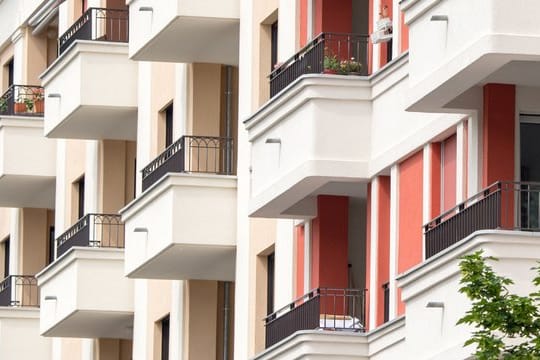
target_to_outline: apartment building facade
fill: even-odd
[[[204,0],[4,0],[0,2],[0,258],[3,280],[0,284],[0,358],[65,360],[182,359],[466,359],[473,350],[462,346],[471,330],[454,324],[466,310],[469,302],[458,292],[458,257],[479,248],[500,259],[495,269],[517,280],[514,290],[526,294],[539,252],[538,240],[540,188],[536,174],[538,118],[537,37],[540,30],[534,17],[537,4],[530,0],[511,5],[502,0],[402,0]]]

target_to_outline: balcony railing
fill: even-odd
[[[320,288],[311,291],[282,308],[269,315],[265,318],[266,334],[266,344],[267,348],[298,331],[303,330],[312,330],[316,329],[361,332],[365,331],[365,296],[366,290],[354,289],[342,289]]]
[[[74,246],[91,247],[124,248],[124,224],[121,220],[121,216],[114,214],[87,214],[56,239],[57,251],[57,258]]]
[[[29,307],[35,307],[39,306],[39,292],[36,279],[34,276],[22,275],[10,275],[0,282],[0,306]]]
[[[68,30],[61,35],[58,41],[59,54],[61,54],[76,40],[93,40],[115,42],[128,42],[129,38],[129,14],[128,10],[118,9],[94,8],[89,8]]]
[[[426,258],[430,257],[451,246],[476,231],[488,229],[502,229],[532,231],[540,231],[540,183],[524,182],[497,182],[460,204],[424,225]]]
[[[281,64],[269,75],[270,81],[270,96],[273,97],[296,79],[305,74],[319,74],[323,73],[340,74],[368,75],[368,51],[369,35],[322,33],[313,40],[291,58]]]
[[[5,93],[0,98],[0,115],[7,115],[11,116],[15,115],[28,116],[43,116],[44,112],[44,92],[43,87],[26,85],[11,85]]]
[[[144,191],[168,173],[173,172],[189,172],[208,173],[228,175],[234,174],[233,165],[234,158],[233,138],[201,136],[184,136],[172,144],[162,153],[142,170],[142,190]]]

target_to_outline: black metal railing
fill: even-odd
[[[42,86],[22,85],[11,85],[5,93],[0,98],[0,115],[11,115],[34,116],[43,116],[44,112],[44,90]]]
[[[233,138],[201,136],[183,136],[171,145],[155,159],[142,170],[142,190],[145,190],[168,173],[173,172],[191,172],[208,173],[230,175],[234,174],[233,157],[234,157]]]
[[[26,275],[10,275],[0,282],[0,306],[35,307],[39,306],[39,292],[37,284],[37,280],[34,276]]]
[[[98,214],[92,213],[84,216],[77,222],[56,239],[57,253],[56,257],[59,257],[71,248],[75,246],[90,247],[124,248],[124,224],[121,220],[121,216],[114,214]]]
[[[442,214],[424,225],[426,259],[451,246],[476,231],[487,229],[503,229],[533,231],[540,231],[540,183],[526,182],[496,182],[462,203]]]
[[[89,8],[70,28],[59,37],[58,44],[59,54],[61,54],[76,40],[94,40],[114,42],[128,42],[129,38],[129,14],[128,10],[118,9],[96,8]]]
[[[365,298],[366,290],[351,289],[318,288],[295,300],[286,306],[269,315],[265,318],[266,334],[266,344],[267,348],[298,331],[316,329],[361,332],[365,331]]]
[[[270,96],[273,97],[296,79],[305,74],[315,73],[319,74],[322,73],[368,75],[368,53],[369,35],[329,33],[321,33],[291,58],[280,64],[276,68],[269,76],[270,80]]]

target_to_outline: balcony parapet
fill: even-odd
[[[39,292],[37,284],[37,279],[32,275],[10,275],[0,282],[0,306],[21,307],[39,307]]]
[[[0,116],[30,116],[43,117],[44,113],[44,90],[42,86],[26,85],[11,85],[7,90],[0,98]]]

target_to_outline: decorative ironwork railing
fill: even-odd
[[[39,290],[37,284],[37,280],[34,276],[26,275],[10,275],[0,282],[0,306],[32,307],[39,307]]]
[[[426,259],[451,246],[476,231],[487,229],[503,229],[533,231],[540,231],[540,183],[526,182],[496,182],[462,203],[442,214],[424,225]]]
[[[89,8],[72,26],[59,37],[58,43],[59,54],[61,54],[76,40],[94,40],[114,42],[128,42],[129,38],[129,14],[128,10],[118,9],[96,8]]]
[[[40,117],[44,115],[44,90],[42,86],[22,85],[11,85],[5,93],[0,98],[0,115],[7,115],[38,116]]]
[[[322,73],[343,74],[368,75],[368,55],[369,35],[330,33],[321,33],[293,56],[286,61],[276,66],[269,76],[270,80],[270,97],[274,96],[302,75],[311,73],[318,74]]]
[[[96,214],[92,213],[84,216],[77,222],[56,239],[57,253],[56,257],[59,257],[74,246],[93,247],[124,248],[124,241],[125,237],[124,228],[124,224],[121,220],[121,216],[116,214]]]
[[[319,329],[361,332],[365,331],[365,298],[366,290],[356,289],[317,288],[313,290],[280,309],[269,315],[265,318],[266,334],[266,344],[267,348],[300,330]]]
[[[229,175],[234,174],[233,163],[234,150],[232,138],[203,136],[183,136],[164,150],[160,155],[146,166],[142,171],[142,190],[144,191],[168,173],[173,172],[188,172],[209,173]]]

